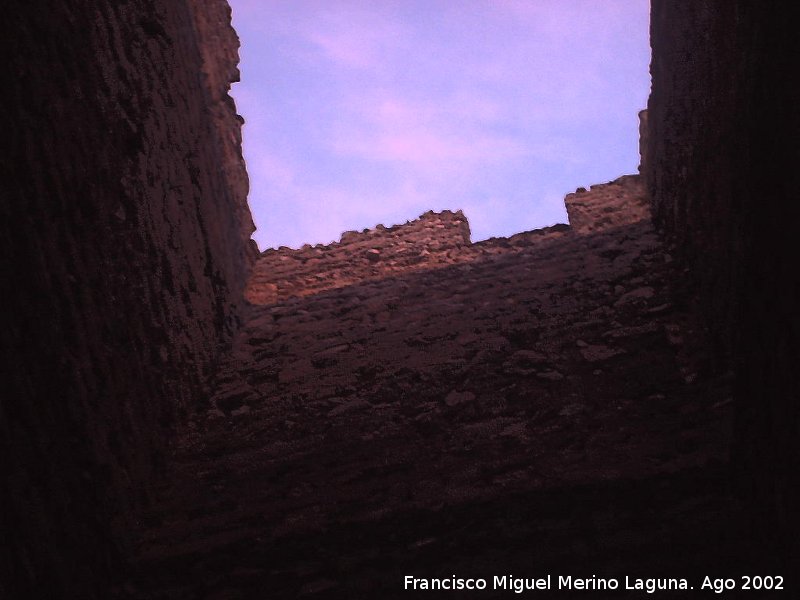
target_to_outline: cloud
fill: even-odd
[[[313,12],[311,17],[300,23],[297,32],[300,38],[312,44],[321,53],[324,58],[340,67],[360,69],[372,69],[379,68],[395,49],[397,44],[408,39],[409,34],[400,22],[389,18],[389,11],[377,9],[362,3],[326,3],[323,7]]]
[[[282,190],[290,189],[296,183],[296,169],[291,164],[281,157],[268,151],[262,151],[256,153],[252,159],[247,162],[251,172],[258,173],[258,177],[269,181],[269,185]]]
[[[336,0],[232,0],[236,25],[243,40],[242,82],[233,87],[238,106],[245,118],[244,143],[251,180],[251,205],[260,229],[256,236],[262,246],[336,240],[343,230],[403,222],[429,209],[464,208],[477,235],[484,237],[563,220],[563,195],[576,187],[634,171],[637,163],[636,116],[647,94],[647,0],[463,0]]]
[[[286,245],[297,248],[305,243],[326,243],[338,241],[343,231],[375,227],[379,222],[388,225],[399,224],[416,217],[430,208],[434,200],[429,193],[421,190],[417,181],[408,180],[390,189],[384,189],[372,182],[355,192],[351,185],[333,185],[317,184],[296,178],[270,176],[267,172],[267,178],[257,197],[251,199],[251,206],[256,213],[262,215],[256,223],[260,230],[256,236],[262,248],[279,245]],[[277,205],[267,199],[271,197],[280,198],[281,202]]]
[[[449,134],[421,129],[417,130],[346,133],[332,142],[332,149],[337,153],[371,161],[380,161],[413,163],[430,168],[439,168],[440,163],[451,161],[464,162],[509,160],[524,156],[528,153],[524,145],[514,140],[483,134],[476,136]]]

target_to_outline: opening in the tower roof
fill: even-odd
[[[231,0],[235,26],[241,39],[242,79],[233,92],[244,119],[244,152],[251,181],[250,205],[259,228],[255,236],[262,248],[331,242],[345,231],[407,221],[428,210],[463,209],[470,221],[475,241],[566,221],[563,196],[577,187],[636,172],[638,161],[637,112],[645,106],[649,87],[648,0],[563,1],[559,0],[386,1]]]

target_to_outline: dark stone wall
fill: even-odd
[[[143,485],[158,474],[172,426],[203,399],[204,383],[237,323],[237,312],[253,249],[249,237],[253,229],[246,203],[247,181],[239,150],[240,121],[226,92],[236,75],[237,45],[225,0],[192,3],[185,0],[68,1],[55,3],[38,0],[18,4],[3,17],[4,75],[0,114],[5,150],[0,166],[3,184],[0,224],[0,263],[2,267],[2,387],[0,407],[0,598],[107,598],[118,558],[136,527],[134,512],[144,502]]]
[[[741,488],[754,516],[754,535],[783,558],[797,557],[800,456],[800,437],[798,369],[800,362],[800,313],[796,242],[800,217],[797,137],[800,123],[800,56],[796,48],[796,26],[787,16],[791,3],[748,0],[653,0],[651,21],[652,91],[648,107],[648,140],[646,172],[657,224],[669,235],[699,295],[698,312],[716,340],[716,368],[735,371],[737,416],[734,457]]]

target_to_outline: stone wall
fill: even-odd
[[[641,178],[635,175],[628,175],[611,182],[592,186],[588,189],[580,188],[574,193],[568,194],[565,199],[565,204],[571,229],[578,234],[586,234],[650,218],[649,206]]]
[[[226,1],[134,0],[120,4],[96,1],[52,3],[36,0],[15,6],[3,19],[2,43],[8,46],[0,121],[8,149],[0,165],[4,187],[0,219],[0,254],[3,265],[2,362],[4,375],[0,415],[0,598],[107,598],[117,558],[135,526],[134,514],[143,501],[142,484],[154,478],[163,462],[168,433],[178,417],[196,407],[219,352],[236,326],[238,306],[252,253],[252,225],[246,203],[247,182],[239,147],[239,120],[227,92],[236,75],[237,45]]]
[[[646,173],[648,170],[648,159],[647,155],[649,143],[648,130],[648,114],[646,109],[639,112],[639,145],[640,163],[638,167],[638,171],[640,175]]]
[[[297,251],[286,247],[264,251],[255,267],[246,292],[246,297],[252,304],[268,304],[293,296],[304,296],[324,290],[341,287],[361,281],[439,264],[449,264],[461,248],[470,244],[470,232],[468,223],[462,212],[444,211],[440,213],[429,211],[413,221],[387,228],[382,225],[362,232],[350,231],[343,233],[339,242],[328,245],[305,246]]]
[[[145,499],[142,490],[158,476],[173,425],[205,400],[205,381],[238,322],[239,302],[254,252],[237,116],[227,88],[238,77],[236,41],[225,0],[129,0],[124,3],[31,0],[5,13],[0,40],[7,57],[0,114],[7,150],[0,164],[4,195],[0,210],[0,251],[4,289],[0,345],[4,378],[0,413],[0,598],[109,598],[113,592],[115,571]],[[771,550],[785,557],[797,556],[800,455],[798,448],[800,336],[797,268],[793,263],[795,231],[800,218],[797,136],[800,87],[794,25],[778,4],[741,0],[652,0],[653,92],[649,103],[642,165],[658,225],[670,238],[699,295],[698,313],[717,341],[715,369],[735,371],[738,419],[735,453],[745,496],[756,509],[756,530]],[[468,224],[460,213],[427,214],[411,225],[345,234],[339,244],[296,250],[281,249],[263,254],[247,294],[252,302],[263,303],[404,271],[442,266],[562,236],[593,232],[640,218],[639,178],[623,179],[567,196],[570,224],[470,245]]]
[[[800,129],[800,69],[794,22],[784,14],[790,4],[732,0],[653,0],[651,17],[652,91],[648,107],[649,133],[646,174],[657,223],[672,240],[676,254],[690,270],[690,279],[700,296],[698,312],[715,337],[718,369],[733,368],[736,378],[738,420],[735,451],[743,494],[756,510],[755,530],[772,552],[796,558],[800,530],[796,508],[800,503],[800,429],[798,369],[800,362],[800,335],[798,270],[791,257],[796,253],[796,233],[800,218],[797,133]]]
[[[413,221],[387,228],[381,225],[371,230],[345,232],[339,242],[328,245],[305,246],[298,250],[285,247],[265,251],[256,263],[245,294],[248,301],[257,305],[268,305],[294,297],[301,297],[366,281],[375,280],[411,272],[438,268],[471,261],[483,256],[501,253],[510,248],[528,247],[567,234],[587,234],[632,223],[649,217],[649,209],[641,177],[631,175],[586,189],[582,188],[564,199],[571,225],[558,225],[516,234],[508,238],[497,238],[471,243],[469,225],[462,211],[427,212]]]

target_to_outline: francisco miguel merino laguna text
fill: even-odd
[[[558,576],[555,581],[557,587],[553,588],[554,577],[550,575],[537,578],[521,578],[511,575],[495,576],[491,579],[493,589],[509,590],[518,593],[531,590],[607,590],[625,589],[630,590],[639,590],[651,593],[661,590],[689,590],[688,580],[681,578],[633,578],[626,576],[623,581],[624,587],[618,578],[600,578],[593,575],[587,578],[568,576]],[[486,590],[489,583],[485,578],[465,578],[453,576],[449,578],[418,578],[407,574],[404,578],[404,590]]]

